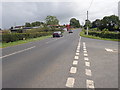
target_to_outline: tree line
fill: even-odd
[[[97,28],[97,30],[101,30],[102,31],[104,29],[108,29],[110,31],[120,31],[120,22],[119,17],[115,15],[110,15],[112,16],[106,16],[102,18],[104,19],[96,19],[95,21],[91,22],[90,20],[86,20],[84,27],[86,30],[87,26],[91,29],[92,28]]]

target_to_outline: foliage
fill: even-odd
[[[31,23],[27,22],[25,23],[25,27],[34,27],[42,25],[44,25],[44,23],[43,22],[35,21],[37,22],[33,22]]]
[[[92,22],[92,28],[97,28],[101,30],[105,29],[105,28],[109,30],[110,31],[120,31],[120,21],[118,16],[112,15],[110,16],[105,16],[103,19],[99,20],[101,19],[96,19],[96,20]]]
[[[47,16],[45,20],[47,25],[59,25],[59,21],[56,16]]]
[[[107,29],[105,29],[101,31],[97,31],[89,30],[88,34],[89,32],[89,35],[102,38],[115,39],[120,39],[119,34],[120,36],[120,31],[119,33],[115,32],[112,32]],[[84,30],[83,31],[86,35],[86,30]]]
[[[7,34],[2,34],[2,42],[7,42],[5,43],[12,42],[22,40],[25,38],[25,39],[34,38],[40,37],[43,36],[51,35],[53,33],[51,32],[37,32],[35,33],[13,33],[9,34],[11,33]]]
[[[28,22],[26,22],[25,25],[25,27],[31,27],[31,24]]]
[[[87,29],[87,27],[90,28],[92,27],[92,24],[90,20],[86,20],[85,23],[84,28]]]
[[[70,26],[72,26],[74,28],[79,28],[80,26],[79,20],[78,20],[74,18],[73,17],[70,21]]]

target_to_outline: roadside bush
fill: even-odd
[[[2,42],[7,42],[5,43],[17,41],[19,40],[23,40],[23,38],[27,39],[31,38],[35,38],[43,36],[51,35],[53,33],[51,32],[39,32],[35,33],[14,33],[2,34]]]
[[[105,30],[101,31],[89,31],[89,35],[90,35],[103,38],[116,39],[120,39],[120,37],[117,36],[120,34],[120,33],[112,32]]]

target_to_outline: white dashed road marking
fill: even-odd
[[[78,46],[76,52],[76,56],[73,58],[76,60],[73,61],[73,65],[77,65],[76,66],[78,65],[78,61],[77,61],[79,58],[80,52],[79,54],[80,50],[80,45],[81,37],[80,35]],[[74,87],[75,79],[76,78],[70,77],[67,79],[66,86],[67,87],[71,88]],[[77,72],[77,67],[71,67],[70,72],[72,74],[78,73]]]
[[[88,76],[92,76],[92,73],[90,69],[85,69],[86,75]]]
[[[84,57],[84,60],[88,61],[89,59],[90,58]]]
[[[85,62],[85,66],[90,67],[90,62]]]
[[[87,88],[94,89],[95,88],[94,85],[94,81],[90,80],[86,80]]]
[[[87,66],[87,68],[91,66],[90,63],[89,61],[88,63],[89,58],[88,57],[86,46],[85,42],[83,42],[83,50],[84,54],[85,66]],[[86,87],[89,89],[87,90],[91,89],[89,90],[94,90],[95,86],[94,88],[94,81],[90,80],[86,80]],[[85,73],[88,77],[89,75],[89,79],[92,75],[92,71],[89,69],[85,69]],[[107,51],[111,51],[113,50],[109,50]]]
[[[108,52],[118,52],[118,50],[116,49],[112,49],[106,48],[104,49]]]
[[[73,65],[77,65],[78,63],[78,61],[73,61]]]
[[[84,54],[84,56],[88,56],[88,54]]]
[[[76,52],[79,53],[81,51],[77,50]]]
[[[74,59],[78,60],[79,58],[79,56],[75,56]]]
[[[27,51],[36,47],[37,46],[34,46],[23,50],[12,53],[1,57],[0,58],[4,58],[9,56],[17,54],[22,52]]]
[[[111,49],[105,48],[105,50],[109,52],[113,52],[113,50]]]
[[[79,55],[79,53],[76,53],[76,55]]]
[[[84,51],[84,53],[87,53],[87,51]]]
[[[66,86],[67,87],[74,87],[75,79],[70,77],[67,79]]]
[[[76,73],[77,72],[77,68],[75,67],[71,67],[70,72],[71,73]]]
[[[80,50],[79,46],[77,49],[78,50]]]

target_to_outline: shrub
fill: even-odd
[[[120,37],[118,37],[120,33],[115,32],[111,32],[106,29],[102,31],[89,31],[89,35],[90,35],[103,38],[116,39],[120,39]]]
[[[43,36],[51,35],[53,33],[51,32],[39,32],[35,33],[14,33],[2,34],[2,42],[7,42],[5,43],[17,41],[19,40],[23,40],[23,38],[27,39],[31,38],[35,38]]]

